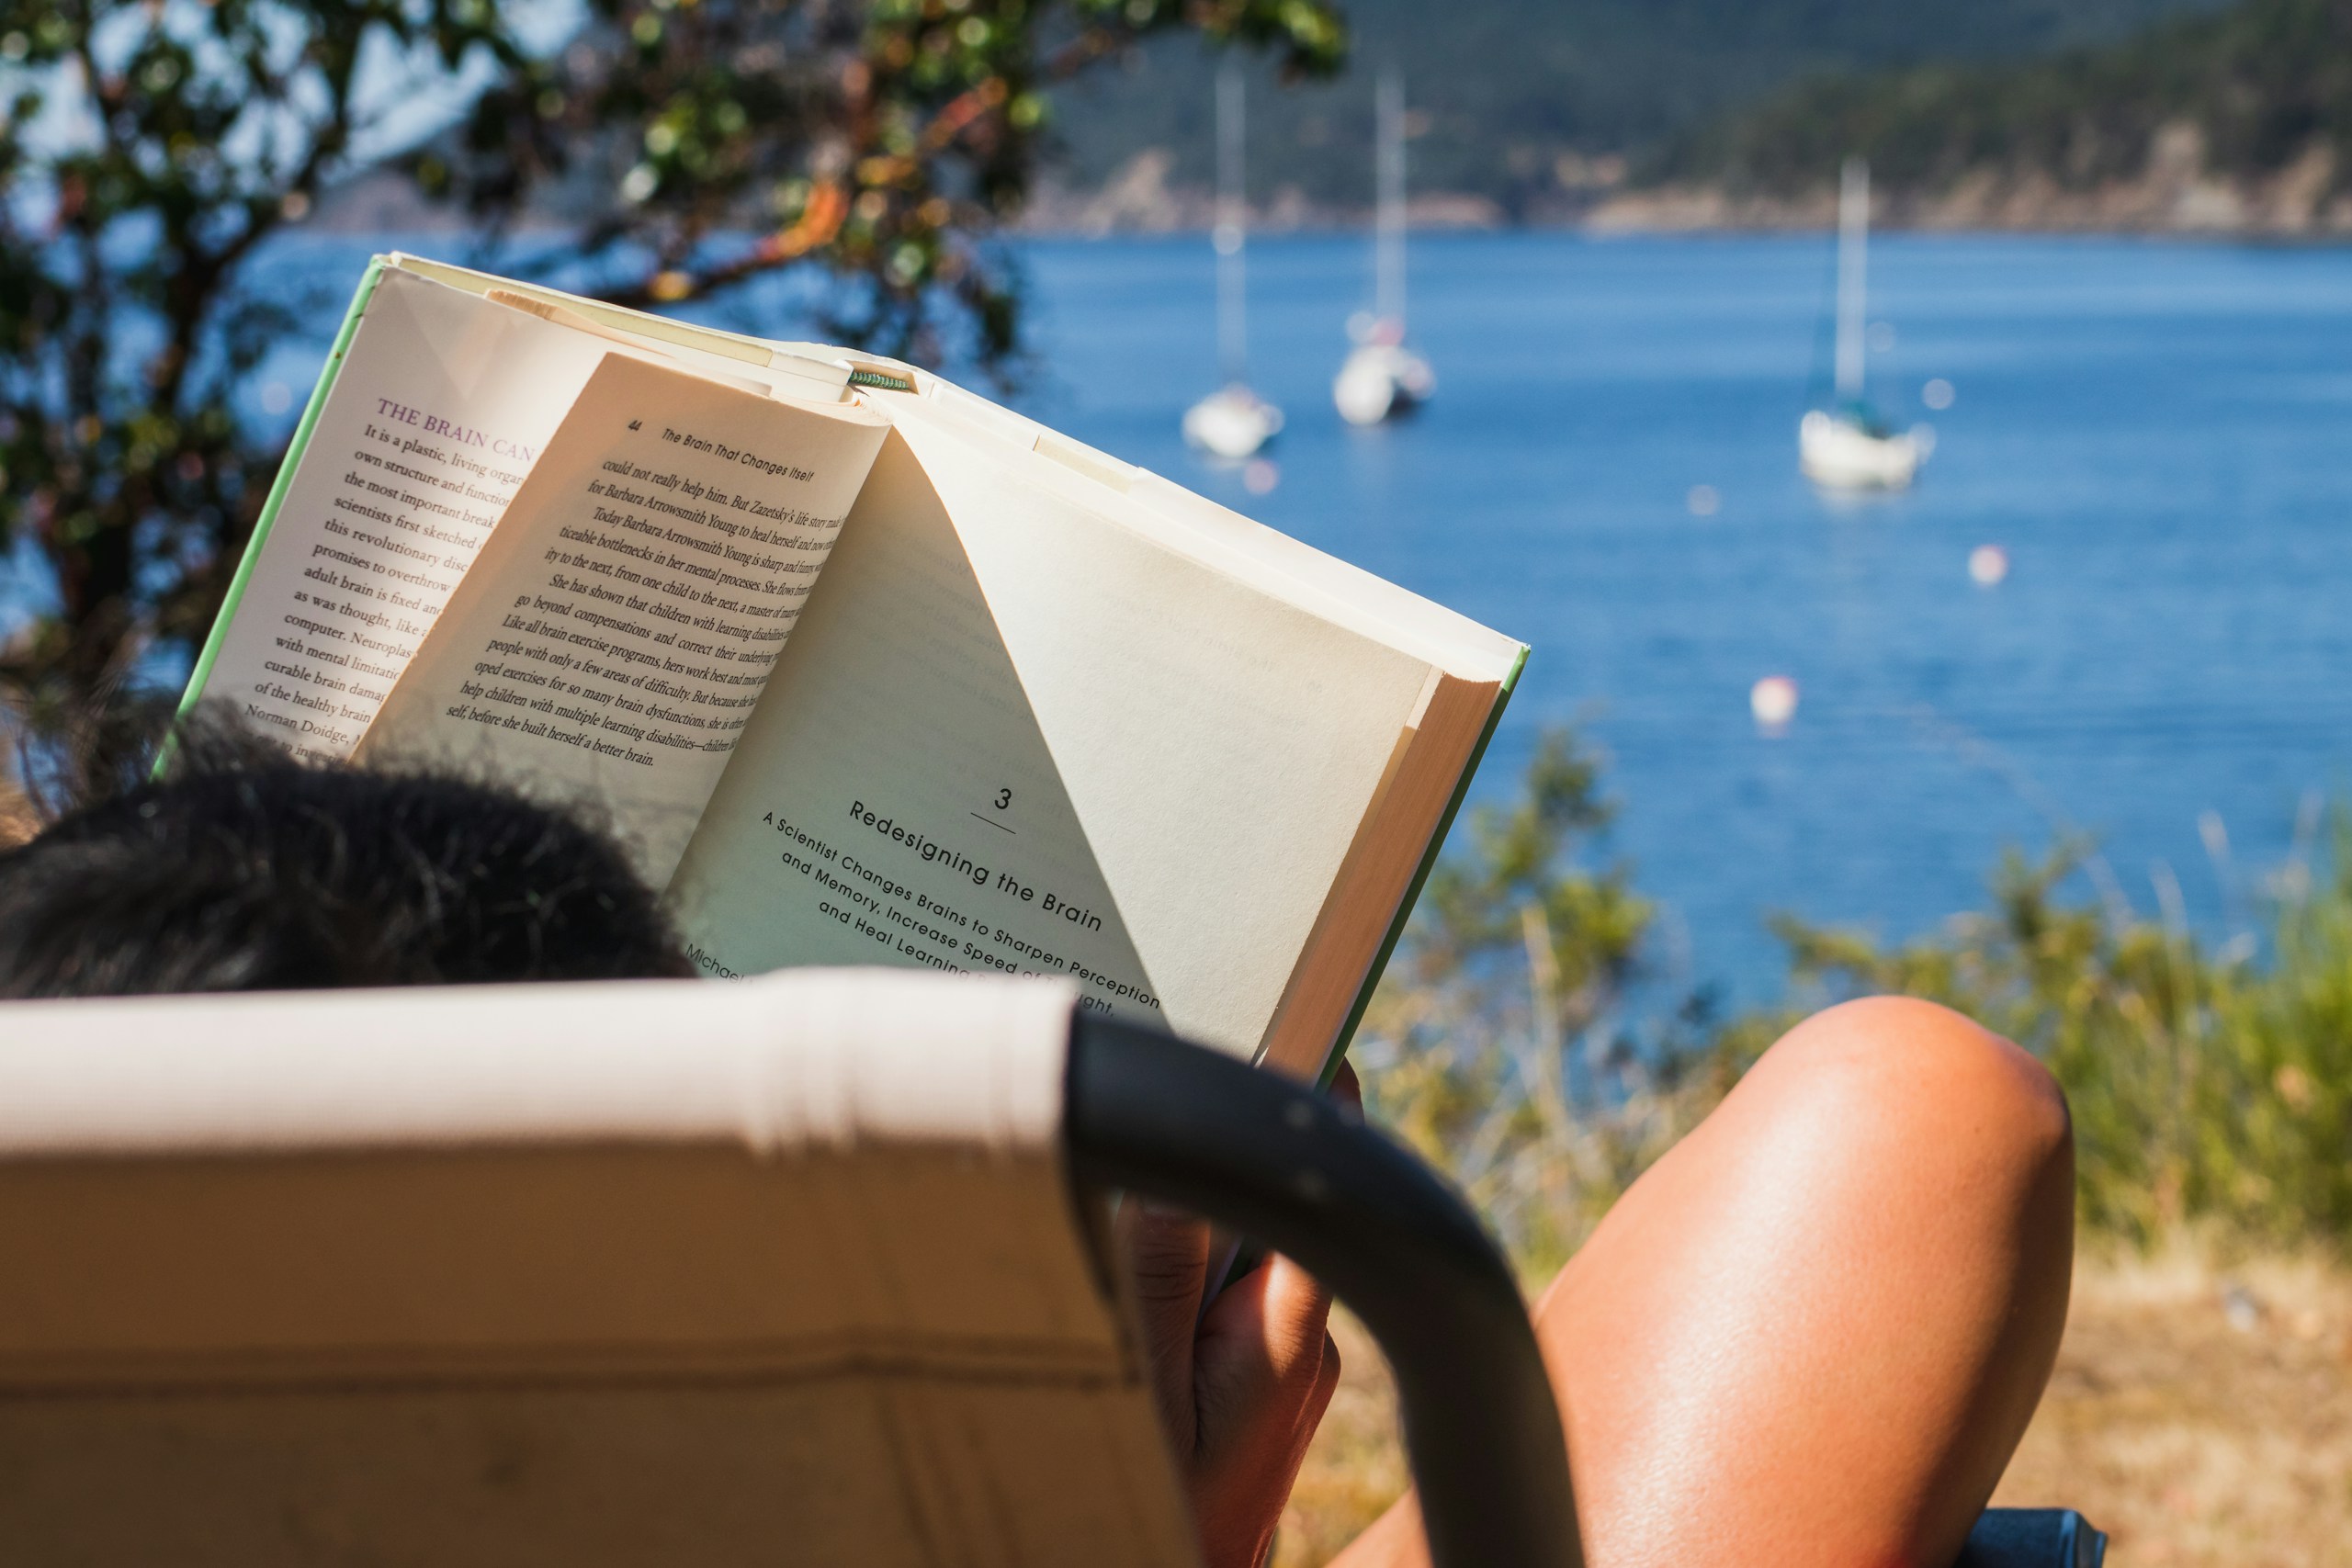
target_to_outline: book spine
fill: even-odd
[[[369,300],[388,263],[380,254],[370,261],[331,348],[325,365],[296,427],[246,548],[192,671],[175,716],[184,720],[200,701],[214,663],[249,582]],[[157,761],[158,773],[168,759],[168,746]]]
[[[1531,650],[1521,645],[1455,789],[1430,838],[1427,849],[1385,939],[1368,970],[1365,981],[1339,1034],[1318,1080],[1321,1087],[1328,1089],[1340,1069],[1396,948],[1403,935],[1425,884],[1436,865],[1452,828],[1498,727]]]

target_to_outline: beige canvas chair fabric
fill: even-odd
[[[273,1565],[922,1565],[1190,1564],[1190,1529],[1090,1215],[1076,1213],[1057,1148],[1072,990],[1052,983],[820,971],[724,987],[694,982],[0,1005],[0,1557],[24,1564]]]

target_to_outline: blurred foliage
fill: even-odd
[[[1005,367],[1020,348],[1017,288],[987,237],[1021,201],[1047,134],[1052,87],[1156,32],[1182,30],[1267,53],[1292,76],[1336,70],[1346,39],[1329,0],[590,0],[577,37],[533,43],[546,9],[502,0],[0,0],[0,542],[17,586],[44,574],[54,589],[0,650],[0,695],[40,734],[105,710],[118,731],[144,722],[142,705],[105,700],[144,671],[180,667],[210,622],[282,454],[282,419],[257,430],[247,384],[274,344],[309,320],[278,287],[251,281],[256,251],[367,175],[410,182],[548,265],[591,265],[616,301],[660,304],[708,298],[765,273],[805,267],[820,331],[880,352],[935,359],[959,330],[983,366]],[[133,737],[97,738],[127,754]]]
[[[408,161],[422,185],[492,223],[511,222],[543,188],[584,175],[571,193],[579,221],[565,243],[596,254],[626,240],[647,252],[638,276],[606,291],[616,302],[654,306],[698,297],[782,264],[814,257],[849,286],[828,296],[823,330],[850,343],[908,357],[935,359],[942,346],[938,312],[947,309],[978,324],[981,355],[1001,359],[1017,346],[1015,302],[1005,277],[970,242],[1020,208],[1049,134],[1051,88],[1154,34],[1180,31],[1265,52],[1285,78],[1329,74],[1340,63],[1346,33],[1329,0],[591,0],[589,32],[549,60],[528,62],[477,97],[460,135]],[[747,247],[709,243],[749,228],[757,236]]]
[[[2242,0],[2223,12],[2165,22],[2129,40],[2011,66],[1935,64],[1878,76],[1819,77],[1680,139],[1657,155],[1650,177],[1718,181],[1737,191],[1794,196],[1826,186],[1848,153],[1870,158],[1874,177],[1898,192],[1937,194],[1973,174],[2043,177],[2064,189],[2083,190],[2142,175],[2167,127],[2194,128],[2205,171],[2240,179],[2273,175],[2316,149],[2329,157],[2327,195],[2352,182],[2352,5],[2343,0]]]
[[[2160,919],[2135,913],[2106,878],[2107,896],[2071,901],[2064,892],[2094,860],[2083,845],[2065,845],[2038,862],[2009,855],[1993,876],[1989,908],[1956,917],[1930,937],[1896,946],[1779,916],[1772,923],[1791,952],[1792,1006],[1718,1017],[1702,994],[1679,994],[1645,964],[1652,917],[1623,864],[1595,856],[1610,816],[1594,759],[1562,730],[1543,736],[1516,801],[1478,811],[1430,881],[1353,1053],[1377,1114],[1462,1185],[1531,1271],[1556,1265],[1634,1179],[1719,1102],[1748,1065],[1806,1010],[1861,994],[1904,993],[1942,1001],[2028,1047],[2052,1067],[2067,1092],[2075,1119],[2082,1217],[2091,1231],[2149,1246],[2192,1227],[2285,1245],[2352,1243],[2352,816],[2338,818],[2331,853],[2293,859],[2267,879],[2257,909],[2262,942],[2242,935],[2214,949],[2190,932],[2170,881]]]
[[[1721,1099],[1758,1042],[1746,1027],[1715,1027],[1703,993],[1660,1001],[1668,978],[1653,973],[1644,954],[1655,912],[1632,888],[1629,866],[1600,855],[1614,807],[1600,795],[1599,761],[1565,729],[1540,736],[1517,801],[1474,810],[1463,827],[1468,841],[1435,867],[1351,1051],[1376,1115],[1458,1180],[1527,1268],[1545,1269],[1565,1258],[1633,1179]]]

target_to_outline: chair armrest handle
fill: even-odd
[[[2108,1539],[2075,1510],[2054,1509],[1987,1509],[1973,1528],[1955,1568],[2101,1568]]]
[[[1362,1318],[1389,1360],[1398,1391],[1406,1445],[1435,1568],[1579,1568],[1582,1562],[1563,1428],[1523,1301],[1505,1259],[1458,1197],[1414,1156],[1310,1089],[1170,1035],[1090,1015],[1074,1026],[1069,1069],[1065,1137],[1077,1179],[1178,1203],[1283,1253],[1307,1269]]]

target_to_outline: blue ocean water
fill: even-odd
[[[2063,830],[2095,833],[2120,892],[2151,912],[2175,885],[2191,920],[2217,937],[2246,919],[2259,873],[2289,854],[2352,748],[2352,251],[2121,241],[1884,237],[1873,246],[1872,317],[1894,329],[1871,363],[1874,389],[1899,421],[1931,417],[1941,440],[1919,486],[1903,497],[1833,504],[1797,477],[1794,429],[1818,371],[1832,259],[1827,237],[1600,240],[1556,232],[1417,239],[1411,270],[1413,333],[1441,376],[1438,399],[1413,422],[1370,433],[1344,428],[1328,400],[1347,317],[1369,294],[1367,249],[1345,236],[1261,240],[1250,251],[1253,380],[1289,412],[1270,493],[1186,452],[1177,434],[1182,408],[1216,384],[1212,254],[1202,237],[1024,244],[1038,364],[1023,406],[1081,439],[1166,474],[1528,641],[1535,650],[1476,795],[1506,796],[1541,725],[1570,720],[1604,750],[1621,814],[1611,844],[1663,910],[1656,957],[1668,983],[1715,983],[1749,1000],[1779,988],[1782,957],[1761,922],[1772,908],[1906,937],[1982,900],[1984,876],[2006,844],[2038,850]],[[315,340],[288,345],[254,380],[255,416],[291,419],[371,245],[319,236],[267,257],[267,285],[319,318]],[[1748,710],[1750,686],[1775,673],[1797,682],[1802,704],[1784,735],[1761,735]],[[726,315],[779,336],[803,332],[778,288]],[[2008,552],[2006,581],[1974,585],[1967,558],[1987,543]],[[1957,401],[1928,415],[1919,390],[1939,377]],[[1720,498],[1708,516],[1689,504],[1699,485]]]
[[[1973,904],[2004,845],[2040,849],[2065,829],[2094,833],[2121,893],[2154,913],[2175,885],[2191,920],[2217,935],[2245,919],[2261,871],[2289,855],[2315,794],[2341,784],[2352,737],[2352,251],[2119,241],[1886,237],[1873,248],[1871,317],[1894,330],[1871,364],[1874,388],[1898,419],[1931,418],[1941,440],[1918,487],[1899,498],[1830,503],[1796,475],[1794,429],[1817,367],[1831,261],[1827,238],[1612,240],[1524,232],[1425,239],[1412,252],[1412,332],[1442,378],[1438,399],[1412,423],[1351,432],[1331,412],[1327,386],[1367,286],[1364,247],[1337,237],[1262,242],[1250,250],[1253,381],[1289,412],[1271,494],[1188,455],[1176,434],[1182,408],[1215,383],[1210,248],[1198,239],[1037,245],[1029,252],[1045,373],[1032,409],[1085,440],[1153,468],[1532,643],[1534,652],[1477,794],[1507,793],[1539,725],[1572,719],[1606,751],[1621,814],[1613,842],[1665,910],[1658,957],[1670,973],[1756,999],[1778,988],[1781,954],[1760,923],[1771,908],[1905,937]],[[1751,684],[1773,673],[1798,682],[1802,705],[1783,736],[1761,735],[1748,709]],[[1986,543],[2007,550],[2010,573],[1992,589],[1971,581],[1969,554]],[[1930,378],[1951,383],[1953,405],[1929,415],[1918,397]],[[1704,484],[1721,498],[1713,515],[1693,515],[1689,494]]]

